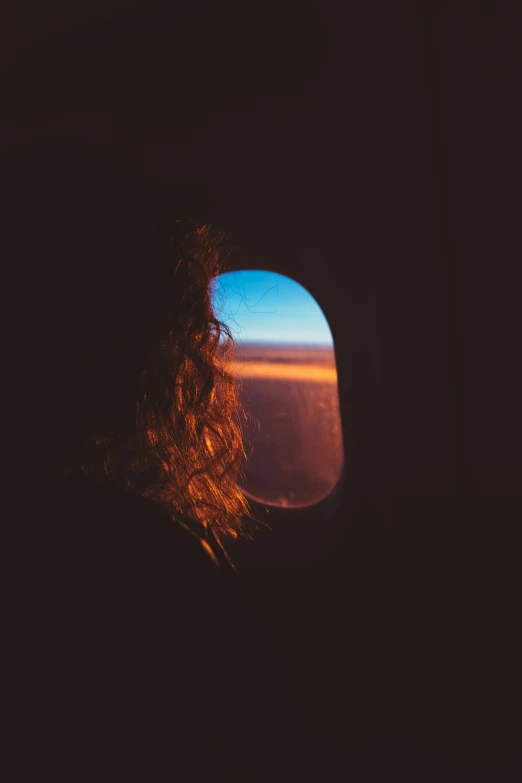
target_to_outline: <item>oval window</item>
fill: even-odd
[[[222,274],[213,283],[213,303],[217,317],[228,325],[236,341],[236,358],[231,369],[240,379],[242,403],[254,420],[247,427],[245,434],[247,459],[240,485],[246,496],[265,504],[280,506],[309,506],[325,498],[337,484],[343,468],[343,451],[336,367],[332,335],[319,305],[303,287],[290,278],[271,272],[249,270]]]

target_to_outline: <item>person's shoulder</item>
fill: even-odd
[[[41,481],[35,509],[27,509],[25,524],[29,527],[28,534],[39,536],[38,527],[48,542],[55,540],[55,548],[87,554],[102,566],[105,561],[116,567],[134,569],[136,577],[145,572],[156,575],[154,581],[164,572],[172,579],[176,574],[188,581],[214,582],[220,575],[220,566],[211,548],[192,526],[191,521],[171,512],[165,507],[158,503],[110,484],[88,480],[80,475],[66,476],[48,475]],[[35,525],[35,517],[46,520]]]

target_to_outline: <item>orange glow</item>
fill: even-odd
[[[337,383],[337,372],[335,367],[321,366],[312,364],[257,362],[241,363],[243,362],[232,362],[230,370],[242,378],[268,378],[286,380],[299,380],[322,383]]]

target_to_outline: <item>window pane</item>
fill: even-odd
[[[221,275],[214,284],[213,298],[217,316],[230,327],[237,345],[236,358],[232,368],[242,381],[241,399],[246,409],[260,424],[247,427],[245,444],[248,460],[243,469],[246,478],[240,484],[247,495],[263,503],[282,506],[300,506],[314,504],[329,494],[339,479],[343,463],[343,453],[336,367],[332,336],[324,315],[313,297],[295,281],[275,273],[249,270]]]

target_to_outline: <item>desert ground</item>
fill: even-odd
[[[306,505],[319,501],[331,491],[339,478],[343,461],[343,450],[334,351],[328,346],[289,346],[274,344],[245,344],[238,347],[232,369],[240,380],[242,401],[248,413],[256,420],[249,423],[245,433],[245,446],[248,458],[243,467],[244,479],[239,483],[247,494],[264,503],[283,506]]]

